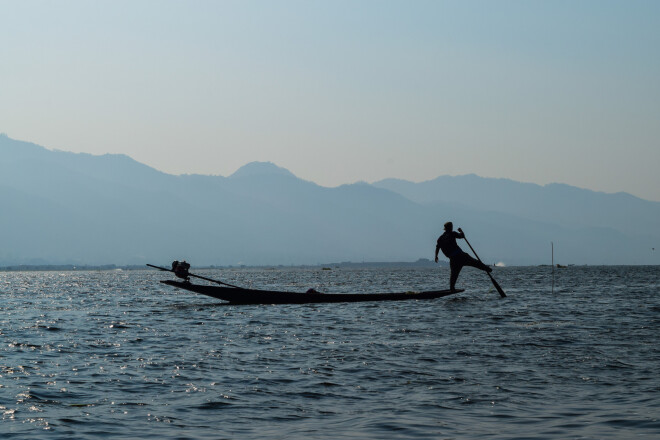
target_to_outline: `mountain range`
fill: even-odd
[[[436,240],[445,221],[451,220],[463,229],[484,262],[512,265],[550,264],[552,241],[557,262],[564,264],[659,264],[660,260],[654,249],[660,244],[660,204],[623,193],[607,194],[560,184],[540,185],[468,175],[440,177],[420,184],[391,178],[373,183],[357,183],[328,188],[306,181],[272,163],[252,162],[228,177],[203,175],[169,175],[122,155],[94,155],[55,151],[0,134],[0,266],[23,264],[164,264],[175,259],[186,259],[197,265],[284,265],[317,264],[346,261],[415,261],[421,258],[432,259]]]

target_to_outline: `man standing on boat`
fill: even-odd
[[[451,271],[450,280],[450,290],[455,292],[455,285],[461,269],[465,266],[471,266],[485,271],[488,273],[492,272],[492,268],[473,258],[462,250],[456,242],[456,239],[464,239],[465,237],[460,227],[457,232],[453,231],[453,222],[448,222],[444,224],[444,233],[438,238],[435,251],[435,261],[437,264],[439,250],[442,250],[443,254],[450,260],[450,267]]]

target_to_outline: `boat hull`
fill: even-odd
[[[381,301],[425,300],[438,298],[465,291],[461,288],[454,291],[447,290],[416,292],[384,293],[347,293],[327,294],[315,292],[306,293],[235,288],[194,284],[189,282],[183,282],[171,280],[165,280],[161,283],[208,296],[235,304],[293,304],[326,303],[358,302]]]

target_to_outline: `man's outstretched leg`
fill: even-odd
[[[450,290],[453,291],[455,290],[455,285],[461,270],[465,266],[470,266],[487,272],[488,273],[492,272],[492,268],[477,260],[473,258],[465,252],[450,259],[450,267],[451,271],[450,278]]]
[[[474,267],[487,272],[488,273],[492,272],[492,268],[478,260],[475,259],[466,253],[464,253],[464,258],[463,265]]]

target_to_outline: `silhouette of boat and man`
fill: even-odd
[[[170,269],[149,264],[147,266],[174,273],[181,281],[164,280],[160,282],[176,287],[224,300],[237,304],[267,304],[339,302],[390,301],[417,299],[432,299],[464,291],[456,288],[456,282],[461,271],[464,266],[474,267],[487,273],[496,289],[502,298],[506,296],[504,292],[491,274],[492,268],[482,262],[470,244],[461,228],[457,232],[453,230],[453,222],[446,222],[444,226],[444,233],[437,239],[435,251],[435,262],[437,263],[440,249],[449,260],[451,271],[450,276],[450,289],[424,292],[374,293],[365,293],[325,294],[314,289],[310,289],[305,292],[292,292],[248,289],[190,273],[190,264],[185,261],[174,261]],[[474,254],[476,259],[464,252],[457,244],[456,239],[464,239]],[[190,283],[190,276],[215,283],[222,286],[210,286]]]

